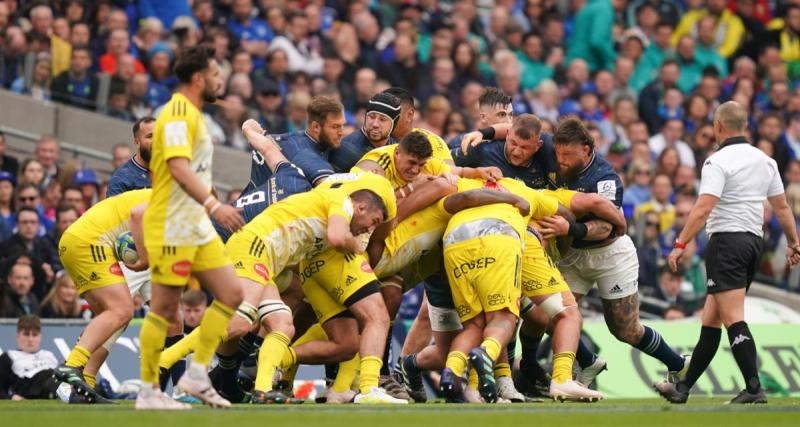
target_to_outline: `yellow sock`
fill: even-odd
[[[468,372],[468,387],[473,390],[477,390],[478,388],[479,382],[477,372],[474,368],[470,368]]]
[[[297,347],[303,344],[313,341],[327,341],[328,337],[321,325],[318,323],[312,325],[308,330],[293,343],[293,347]]]
[[[573,363],[576,356],[574,352],[561,352],[553,356],[552,371],[552,378],[556,383],[561,384],[572,379]]]
[[[462,352],[458,351],[451,351],[448,355],[446,360],[445,367],[451,369],[457,377],[462,377],[467,364],[467,359],[466,355]]]
[[[68,356],[65,365],[71,367],[83,368],[87,364],[91,354],[87,349],[79,345],[75,345]]]
[[[258,370],[255,385],[255,389],[259,391],[266,392],[272,390],[272,382],[276,369],[283,358],[284,354],[289,350],[289,344],[290,340],[288,336],[280,332],[270,332],[265,338],[260,348],[258,360]]]
[[[157,385],[159,380],[159,359],[165,343],[169,323],[166,319],[151,311],[146,315],[140,332],[141,376],[141,380],[146,383]]]
[[[495,378],[507,377],[511,377],[512,373],[510,365],[507,363],[496,363],[494,366],[494,374]]]
[[[342,393],[350,389],[358,373],[360,365],[360,358],[357,353],[352,359],[340,363],[337,375],[332,385],[333,392]]]
[[[206,311],[197,329],[200,330],[198,334],[195,349],[195,353],[192,362],[207,366],[211,362],[214,352],[222,341],[227,337],[227,327],[230,319],[235,312],[235,308],[229,307],[215,300]]]
[[[168,369],[184,358],[195,350],[200,332],[200,328],[196,327],[192,332],[185,336],[177,342],[163,351],[160,358],[159,365],[161,368]]]
[[[281,368],[295,366],[297,363],[297,356],[295,351],[293,347],[288,347],[284,353],[279,365]]]
[[[370,392],[373,387],[378,387],[379,383],[380,370],[382,366],[382,361],[380,357],[372,356],[368,356],[360,359],[360,383],[359,388],[361,393],[365,394]]]
[[[489,337],[490,338],[485,338],[481,345],[485,350],[489,356],[493,360],[491,361],[496,361],[500,354],[502,350],[502,346],[500,344],[496,339]]]
[[[96,375],[84,372],[83,374],[84,380],[92,389],[94,389],[96,385]]]

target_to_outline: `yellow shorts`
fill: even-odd
[[[507,309],[518,316],[519,312],[521,256],[522,249],[519,240],[509,236],[496,235],[471,239],[444,247],[444,265],[450,285],[453,301],[462,323],[482,313]]]
[[[250,231],[240,230],[229,238],[226,244],[226,249],[232,258],[235,272],[238,277],[245,278],[265,286],[271,285],[277,286],[275,280],[273,269],[267,255],[267,249],[263,240],[256,234]]]
[[[152,282],[163,285],[174,286],[184,286],[188,283],[190,274],[220,268],[231,264],[226,249],[219,236],[215,236],[211,241],[199,246],[147,246],[150,263]]]
[[[65,269],[76,285],[78,293],[81,295],[88,291],[116,284],[125,284],[126,282],[113,248],[103,244],[93,244],[68,232],[63,234],[59,242],[59,256]]]
[[[442,250],[438,245],[435,249],[425,254],[419,259],[400,271],[397,275],[402,278],[402,290],[404,293],[412,289],[427,278],[432,275],[441,271],[442,267]],[[381,282],[385,279],[381,277]]]
[[[522,257],[522,271],[521,275],[522,293],[527,297],[532,298],[538,296],[554,294],[570,290],[568,285],[550,257],[545,251],[540,242],[532,233],[526,231],[525,242],[525,246]]]
[[[359,300],[350,301],[352,297],[357,297],[368,290],[368,294],[379,289],[376,285],[373,289],[364,289],[371,284],[377,285],[377,280],[365,255],[346,254],[329,249],[317,256],[300,263],[299,270],[300,280],[307,300],[312,306],[321,324],[335,316],[347,310],[348,306]]]

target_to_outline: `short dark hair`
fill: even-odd
[[[24,206],[19,208],[18,209],[16,214],[17,222],[19,222],[19,218],[21,214],[25,212],[29,212],[33,214],[37,217],[37,221],[39,219],[39,215],[36,209],[35,209],[31,207]]]
[[[308,123],[314,122],[318,123],[323,126],[325,122],[330,114],[341,114],[344,108],[342,104],[326,96],[317,96],[311,100],[307,107]]]
[[[680,66],[677,60],[673,58],[666,58],[661,64],[660,69],[662,69],[666,67],[666,66],[673,65],[677,67],[681,67]]]
[[[208,299],[206,295],[203,291],[197,290],[188,290],[182,295],[181,300],[182,304],[191,307],[196,307],[208,303]]]
[[[414,106],[414,99],[412,95],[411,95],[409,91],[403,88],[394,86],[383,91],[395,96],[400,99],[401,103],[407,105]]]
[[[42,328],[41,326],[41,322],[38,316],[34,315],[23,315],[18,319],[17,326],[17,332],[29,332],[40,333]]]
[[[82,51],[86,52],[90,57],[91,59],[92,55],[91,50],[86,46],[76,46],[72,48],[71,53],[71,57],[77,52]]]
[[[148,123],[155,122],[155,118],[151,116],[146,116],[141,118],[135,122],[132,129],[134,138],[136,138],[140,129],[141,125],[144,124]]]
[[[412,131],[401,139],[399,143],[399,148],[400,148],[407,153],[412,155],[420,159],[426,159],[431,157],[433,153],[433,150],[430,142],[424,133],[417,131]]]
[[[207,45],[197,45],[182,50],[178,55],[174,67],[174,71],[180,83],[186,84],[191,82],[192,76],[196,73],[206,70],[209,66],[210,61],[213,57],[213,49]]]
[[[517,136],[524,139],[528,139],[537,137],[541,134],[542,125],[539,118],[532,114],[520,114],[522,115],[515,116],[512,121],[512,127],[511,131]]]
[[[500,105],[504,106],[508,105],[512,103],[512,97],[508,95],[500,89],[494,86],[490,86],[485,88],[479,97],[478,102],[479,106],[489,106]]]
[[[23,191],[32,188],[36,190],[40,197],[42,192],[41,191],[38,186],[32,183],[27,182],[19,184],[16,188],[16,192],[15,196],[17,196]]]
[[[74,211],[76,215],[76,216],[80,216],[80,214],[77,209],[71,204],[65,203],[67,202],[61,202],[57,207],[55,217],[57,222],[59,220],[61,215],[65,213],[70,211]]]
[[[594,141],[588,130],[579,119],[572,117],[562,120],[557,126],[553,135],[553,143],[557,145],[566,145],[577,144],[589,146],[592,149],[594,149]]]
[[[357,202],[366,203],[371,210],[373,208],[381,210],[383,217],[385,221],[388,215],[386,207],[383,201],[378,194],[370,190],[363,189],[353,192],[350,196],[352,201]]]

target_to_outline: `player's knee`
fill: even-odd
[[[641,339],[642,333],[641,332],[642,327],[638,323],[634,325],[629,325],[613,324],[609,325],[609,330],[616,339],[627,344],[632,345],[638,344]]]
[[[111,321],[116,330],[127,325],[131,320],[133,316],[133,310],[126,310],[127,307],[119,307],[121,308],[114,309],[110,311],[111,317],[112,317]]]

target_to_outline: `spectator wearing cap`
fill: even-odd
[[[256,83],[255,94],[255,98],[258,109],[258,117],[257,119],[262,127],[272,133],[280,134],[289,132],[288,123],[286,117],[283,113],[281,106],[283,101],[281,97],[279,88],[275,82],[269,79],[262,79]]]
[[[567,62],[575,58],[582,58],[586,60],[592,72],[603,69],[612,69],[616,57],[612,32],[615,16],[615,7],[623,7],[625,2],[619,1],[613,2],[609,0],[587,0],[575,17],[572,34],[568,41],[567,48]]]
[[[714,46],[718,53],[725,58],[730,58],[738,49],[745,34],[745,28],[740,18],[727,8],[728,0],[708,0],[706,8],[692,10],[687,12],[681,19],[671,38],[671,44],[676,47],[681,37],[688,34],[696,34],[698,30],[698,25],[702,17],[709,15],[716,17],[717,21],[715,29],[715,38],[716,42]]]
[[[52,100],[86,109],[93,109],[95,105],[98,88],[98,80],[89,72],[92,65],[91,51],[84,47],[76,46],[72,48],[69,70],[65,71],[52,80],[50,89]]]
[[[626,167],[628,149],[625,144],[620,141],[615,141],[608,146],[608,151],[605,157],[607,161],[618,174],[624,175]]]
[[[0,171],[6,172],[12,176],[12,177],[16,177],[19,169],[19,164],[18,159],[14,157],[6,154],[6,149],[7,143],[5,134],[0,130]]]
[[[84,204],[88,209],[95,204],[99,199],[99,192],[100,182],[95,171],[90,168],[83,168],[76,171],[73,177],[72,183],[81,189]]]
[[[8,172],[4,171],[0,171],[0,243],[10,237],[14,227],[14,221],[13,217],[14,209],[14,199],[13,197],[16,180],[14,176]]]
[[[272,31],[267,22],[257,17],[257,11],[253,6],[253,0],[234,0],[232,6],[232,16],[228,23],[228,29],[235,39],[239,41],[240,46],[254,57],[254,64],[257,69],[263,68],[264,64],[264,59],[267,55],[269,44],[275,36]]]
[[[287,28],[285,34],[274,38],[269,46],[270,51],[277,49],[283,50],[287,53],[288,59],[288,68],[290,72],[296,72],[301,71],[313,76],[321,75],[323,65],[323,60],[319,53],[311,44],[309,38],[309,24],[307,16],[302,12],[296,11],[289,17]]]

